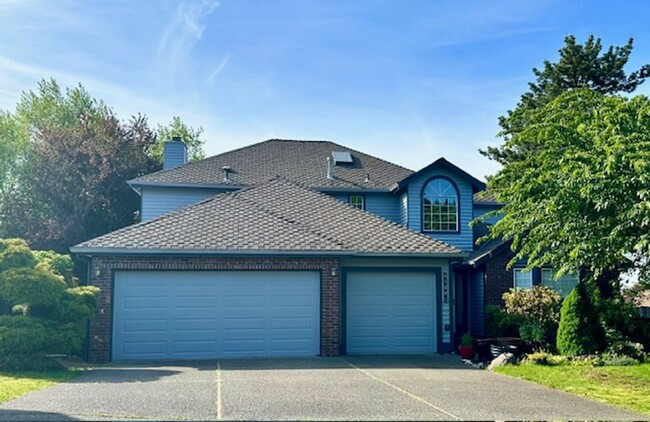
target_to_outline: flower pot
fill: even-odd
[[[474,358],[475,354],[475,350],[473,346],[465,346],[461,345],[459,349],[461,358],[464,359],[471,360]]]

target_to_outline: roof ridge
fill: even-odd
[[[460,252],[459,249],[452,245],[439,239],[431,237],[420,232],[414,231],[407,227],[373,213],[354,207],[335,198],[325,193],[313,189],[297,181],[278,175],[270,179],[265,183],[246,189],[249,190],[268,185],[275,181],[283,182],[305,190],[317,196],[321,197],[334,204],[348,208],[354,212],[361,213],[369,217],[395,227],[401,230],[407,231],[423,239],[439,245],[443,245]],[[305,227],[306,224],[298,222]],[[250,202],[259,203],[255,201],[249,200]]]
[[[252,199],[239,197],[235,200],[255,205],[258,210],[263,212],[272,217],[290,224],[301,231],[309,233],[340,246],[346,250],[350,250],[352,246],[345,242],[332,236],[327,235],[321,231],[314,229],[298,220],[292,219],[276,211],[265,206],[261,203]]]

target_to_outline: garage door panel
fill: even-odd
[[[146,331],[158,331],[163,332],[167,331],[168,327],[168,323],[167,319],[156,319],[154,320],[128,320],[123,322],[122,329],[124,333],[130,333],[134,332],[136,333]]]
[[[130,296],[125,298],[124,303],[124,309],[167,309],[168,303],[168,296],[155,296],[147,297]]]
[[[241,318],[225,318],[223,321],[223,326],[225,330],[235,330],[256,329],[261,330],[266,328],[266,318],[259,318],[243,317]]]
[[[200,358],[247,356],[318,355],[320,347],[320,277],[317,272],[249,271],[213,271],[209,272],[187,271],[141,272],[121,271],[116,274],[115,289],[113,348],[113,359]]]
[[[164,357],[167,353],[167,342],[131,342],[123,345],[122,352],[126,354],[136,356],[141,355],[145,355],[153,357]]]
[[[311,318],[303,318],[277,317],[271,319],[271,329],[310,329],[314,328],[312,322],[313,322]]]
[[[435,277],[432,273],[400,272],[352,272],[347,274],[346,301],[346,352],[352,354],[395,353],[426,353],[435,351],[436,326],[435,321]]]

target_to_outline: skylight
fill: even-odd
[[[335,151],[331,153],[334,161],[334,164],[347,163],[353,163],[353,159],[350,153],[351,152],[343,151]]]

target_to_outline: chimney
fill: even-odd
[[[330,180],[334,179],[334,163],[331,157],[329,155],[327,158],[327,179],[331,179]]]
[[[186,146],[182,141],[180,137],[173,137],[171,141],[164,142],[163,170],[179,167],[187,163],[187,150]]]

